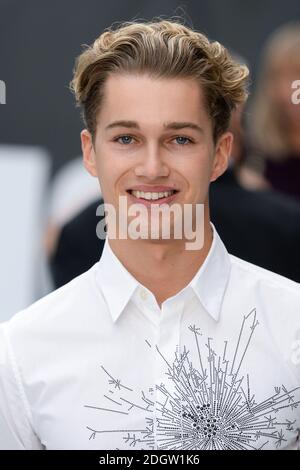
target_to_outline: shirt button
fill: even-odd
[[[146,300],[148,298],[148,294],[146,290],[145,289],[141,289],[140,291],[140,295],[143,300]]]

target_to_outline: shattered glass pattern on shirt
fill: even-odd
[[[95,439],[105,433],[119,433],[123,442],[128,448],[157,449],[221,450],[262,449],[266,447],[281,448],[298,433],[296,420],[281,419],[283,409],[295,410],[300,404],[300,387],[288,391],[284,385],[274,387],[274,391],[261,402],[257,402],[250,388],[250,375],[242,376],[240,370],[255,330],[258,325],[255,308],[249,314],[244,316],[233,357],[227,360],[226,352],[228,341],[224,341],[224,350],[222,355],[217,355],[213,348],[212,339],[208,338],[205,344],[200,340],[201,330],[192,324],[189,328],[194,338],[198,354],[198,365],[193,365],[185,345],[182,352],[176,352],[174,362],[169,364],[155,345],[156,351],[165,362],[167,381],[156,386],[157,398],[155,403],[152,398],[154,390],[150,388],[147,393],[143,391],[137,400],[133,389],[123,384],[122,380],[115,378],[101,365],[102,373],[106,374],[111,396],[103,395],[109,404],[108,408],[88,405],[85,407],[128,415],[130,424],[130,415],[136,408],[145,413],[144,427],[137,429],[128,428],[124,429],[97,429],[87,426],[90,440]],[[166,385],[171,379],[173,387]],[[147,346],[151,347],[150,343],[146,340]],[[128,393],[133,398],[128,400]]]

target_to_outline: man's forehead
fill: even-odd
[[[203,88],[197,80],[191,78],[177,77],[160,77],[162,78],[151,77],[146,74],[117,74],[115,73],[108,76],[105,82],[103,89],[105,95],[111,99],[122,96],[125,100],[127,96],[131,98],[137,95],[141,95],[147,98],[147,92],[162,94],[167,97],[169,95],[174,94],[174,98],[189,94],[197,95],[200,97],[205,94]],[[123,93],[124,89],[126,90],[126,94]]]
[[[123,127],[139,128],[142,122],[153,122],[153,116],[155,116],[155,122],[159,122],[161,126],[166,127],[173,125],[173,130],[178,124],[178,129],[184,127],[189,127],[199,131],[201,127],[201,122],[208,117],[201,87],[198,82],[184,78],[166,78],[162,79],[149,77],[144,75],[110,75],[106,81],[100,110],[105,116],[105,128],[110,129],[117,126],[116,122],[127,124]],[[183,121],[189,124],[186,126],[182,126]]]

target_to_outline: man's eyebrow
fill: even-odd
[[[187,122],[183,121],[185,122],[172,122],[164,124],[164,127],[167,131],[168,129],[175,130],[179,130],[185,128],[190,128],[199,132],[203,133],[203,130],[199,125],[192,122]],[[138,123],[134,121],[122,120],[118,120],[120,121],[115,121],[106,126],[105,130],[106,130],[117,127],[123,127],[140,129],[140,127]]]

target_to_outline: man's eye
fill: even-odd
[[[114,139],[114,141],[117,141],[118,143],[127,144],[131,143],[131,139],[133,139],[133,137],[129,135],[121,135],[123,136],[119,136]],[[121,138],[121,142],[120,140]]]
[[[192,140],[184,136],[178,136],[174,138],[181,144],[185,145],[189,143],[192,143]]]

